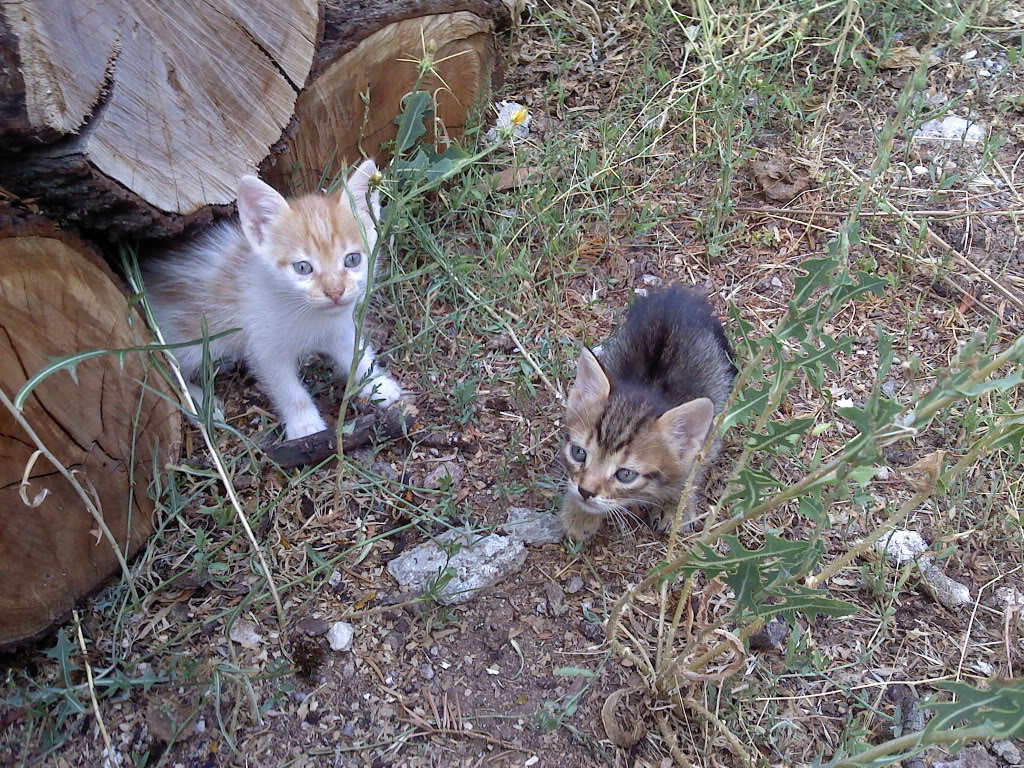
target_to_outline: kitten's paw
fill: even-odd
[[[649,521],[652,528],[661,533],[667,533],[672,527],[676,511],[676,506],[654,509],[649,512]],[[680,529],[680,533],[690,533],[696,530],[696,522],[691,508],[684,511],[684,517],[681,523]]]
[[[286,440],[296,440],[327,429],[327,425],[318,413],[313,412],[291,419],[286,423],[285,434]]]
[[[367,399],[383,408],[388,408],[401,400],[404,393],[398,382],[390,376],[380,375],[365,387],[360,394]]]
[[[572,497],[568,495],[564,496],[560,519],[563,530],[568,537],[574,541],[584,543],[588,542],[597,532],[603,522],[603,518],[581,509]]]

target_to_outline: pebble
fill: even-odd
[[[465,472],[458,464],[449,461],[441,463],[424,478],[424,487],[433,490],[438,490],[444,487],[452,487],[457,485],[465,476]]]
[[[333,624],[327,634],[327,639],[332,650],[337,651],[347,651],[351,650],[354,636],[354,627],[350,623],[338,621]]]
[[[386,568],[391,576],[406,590],[422,592],[435,581],[439,573],[449,570],[454,574],[436,596],[439,602],[446,605],[464,603],[523,567],[527,555],[523,541],[516,536],[495,534],[483,536],[465,529],[456,529],[403,553],[389,562]],[[457,553],[451,555],[454,545],[459,545]]]
[[[245,647],[253,648],[258,647],[264,637],[257,632],[255,624],[248,620],[240,619],[233,624],[229,635],[231,640]]]
[[[420,675],[423,679],[428,680],[433,680],[435,676],[434,668],[428,663],[423,663],[420,667]]]
[[[580,591],[584,586],[584,582],[582,578],[575,574],[569,581],[564,591],[568,594],[574,594]]]
[[[1024,763],[1024,757],[1016,745],[1012,742],[1007,740],[993,742],[992,747],[993,752],[1009,764],[1016,766]]]
[[[563,534],[558,517],[550,512],[540,512],[524,507],[511,507],[508,511],[505,524],[501,526],[502,531],[522,540],[525,544],[538,545],[561,542]]]

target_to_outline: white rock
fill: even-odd
[[[1014,743],[1008,740],[994,741],[992,747],[993,752],[1009,764],[1014,766],[1021,765],[1024,761],[1020,751]]]
[[[969,588],[947,576],[942,568],[934,564],[933,558],[924,554],[928,549],[928,545],[917,532],[909,530],[895,530],[888,536],[884,536],[876,543],[876,549],[885,556],[892,565],[897,566],[916,561],[921,577],[922,587],[940,604],[950,609],[960,608],[973,603]]]
[[[524,507],[513,507],[508,510],[506,522],[500,527],[501,531],[522,540],[525,544],[538,545],[559,542],[563,536],[561,525],[557,516],[548,512],[538,512]]]
[[[876,544],[876,549],[887,557],[892,565],[898,566],[917,559],[920,554],[928,550],[928,545],[917,532],[908,530],[896,530],[887,536],[883,536]]]
[[[327,634],[327,639],[332,650],[337,651],[347,651],[351,650],[354,637],[354,628],[352,624],[340,621],[333,624]]]
[[[928,172],[928,168],[922,165],[917,165],[912,170],[915,175],[926,175]]]
[[[465,471],[457,464],[449,461],[441,463],[424,478],[424,487],[433,490],[438,490],[445,486],[450,487],[455,486],[462,480],[465,475]]]
[[[230,631],[229,636],[231,640],[245,647],[255,648],[259,646],[264,637],[257,632],[255,623],[244,619],[240,619],[234,623]]]
[[[973,122],[955,115],[949,115],[941,120],[932,120],[923,124],[914,136],[918,139],[930,139],[954,142],[976,143],[984,140],[986,136],[986,129],[984,125],[978,122]]]
[[[424,592],[431,582],[449,568],[455,575],[438,593],[439,602],[448,606],[466,602],[521,568],[526,558],[526,550],[522,539],[516,536],[495,534],[483,536],[464,530],[453,530],[400,555],[388,563],[388,571],[405,590]]]

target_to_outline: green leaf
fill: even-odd
[[[757,611],[758,617],[767,619],[779,616],[790,618],[798,613],[814,621],[819,614],[837,618],[841,618],[855,614],[858,610],[857,606],[847,602],[825,597],[823,591],[813,590],[795,585],[791,585],[781,594],[773,592],[773,596],[783,598],[780,602],[758,606]]]
[[[724,415],[722,422],[722,432],[727,431],[737,425],[746,423],[763,412],[767,405],[769,394],[767,387],[760,390],[750,387],[741,392],[732,408]]]
[[[885,332],[881,324],[877,324],[876,329],[878,340],[879,365],[878,378],[879,382],[888,375],[891,369],[894,357],[893,344],[893,337]]]
[[[925,729],[925,738],[936,731],[953,729],[962,723],[967,725],[989,728],[991,739],[1008,739],[1024,737],[1024,680],[1016,679],[1008,681],[993,681],[987,690],[972,687],[964,683],[954,682],[937,683],[937,687],[950,691],[956,695],[956,700],[949,702],[928,701],[923,707],[937,712]]]
[[[988,380],[969,387],[955,387],[956,391],[968,397],[979,397],[992,391],[1004,391],[1018,386],[1024,378],[1024,372],[1016,371],[1003,378]]]
[[[773,453],[792,453],[799,445],[799,438],[805,434],[815,422],[814,418],[806,418],[802,419],[794,419],[787,422],[778,421],[768,422],[765,426],[765,434],[760,436],[756,435],[748,438],[747,444],[751,451],[760,451],[766,449],[771,449]]]
[[[402,112],[393,120],[398,126],[398,131],[395,141],[394,155],[400,156],[410,149],[426,131],[424,122],[428,113],[432,111],[433,104],[430,94],[424,91],[415,91],[408,94],[404,99]]]
[[[795,289],[793,300],[793,304],[798,307],[806,302],[815,290],[829,282],[838,265],[838,260],[834,258],[826,258],[822,259],[809,259],[800,264],[799,268],[805,271],[805,275],[798,276],[794,281]]]
[[[70,673],[80,668],[71,659],[71,655],[75,650],[76,647],[69,641],[66,631],[62,627],[58,632],[56,645],[52,648],[44,652],[44,655],[56,660],[59,664],[62,678],[65,686],[69,688],[74,686]]]
[[[737,488],[724,500],[726,505],[735,504],[743,511],[750,510],[767,497],[781,488],[783,484],[778,477],[765,471],[757,470],[748,467],[744,469],[734,481],[733,488]]]
[[[762,583],[760,573],[756,564],[751,562],[741,562],[733,573],[725,577],[726,582],[736,594],[737,608],[741,611],[747,610],[753,613],[757,613],[756,599],[761,590]]]
[[[62,370],[67,370],[77,386],[78,382],[76,370],[78,364],[90,359],[110,354],[120,356],[135,352],[149,353],[183,348],[203,343],[203,338],[174,344],[154,344],[116,349],[96,349],[60,357],[51,357],[47,365],[27,380],[15,396],[14,405],[21,411],[30,395],[45,379]],[[235,328],[208,337],[209,341],[221,338],[239,330]]]
[[[593,670],[572,666],[561,667],[554,670],[555,676],[596,678],[599,674]]]

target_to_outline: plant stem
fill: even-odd
[[[886,763],[879,761],[893,762],[907,759],[912,751],[920,747],[984,739],[990,737],[990,729],[983,726],[974,726],[946,731],[938,731],[928,734],[920,732],[905,735],[885,742],[870,749],[844,759],[834,764],[832,768],[855,768],[869,764],[875,768]]]

